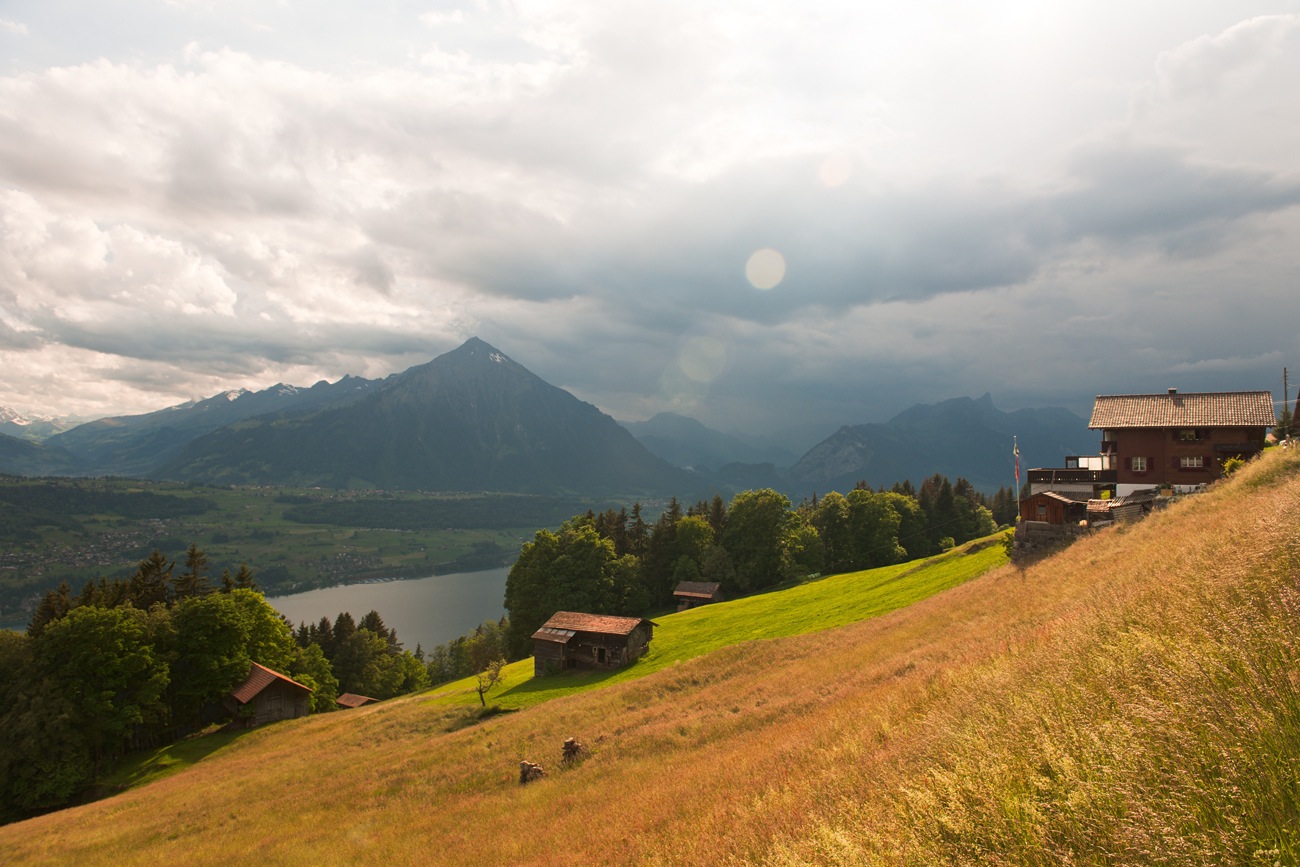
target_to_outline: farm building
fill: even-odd
[[[376,703],[378,700],[374,698],[362,695],[350,693],[345,693],[336,698],[336,702],[341,708],[349,709],[359,707],[370,704]]]
[[[674,591],[673,595],[677,603],[677,610],[681,611],[724,600],[720,583],[714,582],[698,582],[684,581],[679,583]]]
[[[1045,522],[1052,525],[1075,524],[1086,519],[1089,499],[1089,495],[1072,492],[1049,491],[1031,494],[1020,502],[1020,514],[1022,521]]]
[[[311,688],[304,685],[282,674],[257,663],[253,663],[248,677],[225,698],[224,705],[240,726],[251,727],[269,722],[306,716],[309,712]]]
[[[534,646],[535,676],[578,668],[599,669],[614,669],[630,663],[645,653],[652,636],[654,622],[644,618],[603,615],[561,611],[556,613],[532,635]]]

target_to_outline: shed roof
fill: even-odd
[[[681,581],[674,591],[674,596],[683,596],[693,598],[711,598],[721,590],[721,582],[703,582]]]
[[[1173,390],[1163,394],[1129,395],[1100,395],[1096,397],[1089,429],[1129,428],[1218,427],[1272,427],[1276,422],[1272,394],[1267,391],[1200,393],[1180,393]]]
[[[560,639],[554,632],[568,630],[575,632],[587,632],[618,635],[627,635],[643,623],[655,624],[643,618],[561,611],[554,614],[532,637],[547,640],[567,641],[569,636]]]
[[[358,694],[348,693],[344,693],[336,699],[337,704],[344,707],[351,708],[359,707],[367,704],[379,701],[374,698]]]
[[[1085,503],[1091,499],[1091,494],[1083,492],[1059,491],[1050,490],[1039,492],[1028,497],[1025,499],[1032,499],[1040,496],[1067,504],[1074,504]]]
[[[245,704],[250,701],[265,688],[278,680],[290,684],[307,692],[312,692],[312,689],[280,673],[254,662],[247,678],[231,692],[231,696],[240,704]]]

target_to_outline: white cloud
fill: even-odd
[[[67,380],[109,380],[102,400],[135,410],[223,388],[387,372],[425,359],[476,333],[559,384],[625,418],[686,405],[719,426],[793,401],[810,417],[865,421],[898,404],[1004,388],[1026,401],[1071,391],[1079,401],[1121,379],[1175,372],[1246,377],[1299,348],[1263,304],[1284,301],[1300,239],[1292,82],[1300,79],[1300,17],[1248,0],[1236,11],[1202,1],[1138,8],[1116,2],[795,6],[791,4],[522,2],[387,5],[362,19],[342,4],[321,4],[307,19],[295,5],[177,3],[145,28],[103,23],[104,40],[68,47],[74,62],[23,63],[0,79],[0,347],[15,395],[0,402],[66,413],[62,400],[88,406],[86,390],[40,378],[41,364],[63,364]],[[759,293],[745,280],[745,260],[764,247],[779,251],[786,266],[780,285]],[[243,24],[263,21],[274,39]],[[1243,359],[1236,372],[1214,359]]]

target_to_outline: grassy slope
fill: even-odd
[[[0,849],[9,859],[104,863],[219,862],[333,863],[386,858],[399,863],[1170,863],[1294,863],[1299,815],[1295,766],[1300,757],[1300,588],[1300,456],[1273,451],[1223,486],[1130,528],[1107,531],[1025,571],[1008,566],[897,611],[832,630],[726,647],[629,682],[612,684],[448,734],[456,710],[417,698],[255,730],[186,771],[109,800],[0,829]],[[592,757],[574,769],[556,768],[561,741],[572,734],[592,747]],[[518,759],[545,762],[549,777],[523,789],[515,784]]]
[[[493,704],[509,709],[521,709],[555,698],[644,677],[659,670],[740,642],[787,637],[838,627],[895,610],[973,578],[1006,561],[1002,545],[985,540],[924,561],[832,576],[786,589],[659,617],[649,652],[632,667],[611,672],[582,672],[536,679],[531,657],[505,667],[502,682],[488,694]],[[439,704],[479,704],[473,677],[436,688],[431,702]]]

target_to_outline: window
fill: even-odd
[[[1047,508],[1045,504],[1041,504],[1037,506],[1037,513],[1040,518],[1045,518],[1047,515]]]
[[[1146,472],[1147,468],[1147,458],[1136,456],[1130,459],[1130,464],[1132,472],[1139,473]]]
[[[1177,439],[1184,442],[1195,442],[1201,439],[1199,432],[1196,429],[1186,428],[1184,429],[1180,429],[1177,433]]]
[[[1183,469],[1199,469],[1204,467],[1204,456],[1182,456],[1179,460],[1179,466]]]

